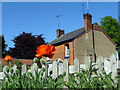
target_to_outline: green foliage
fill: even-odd
[[[13,69],[11,68],[10,67],[10,72],[13,73]]]
[[[43,59],[39,60],[41,61],[41,64],[45,65],[45,61]]]
[[[42,69],[43,73],[45,70],[45,68],[43,66]]]
[[[8,72],[9,72],[9,68],[10,67],[6,66],[5,71]]]
[[[63,76],[67,75],[66,74],[66,72],[63,72]]]
[[[89,53],[89,56],[92,56],[92,53]]]
[[[65,83],[62,75],[59,75],[58,77],[54,79],[51,77],[47,77],[45,80],[45,84],[46,88],[63,88],[63,87]]]
[[[17,68],[15,71],[16,76],[17,75],[19,74],[19,70]]]
[[[41,69],[40,75],[43,76],[43,71]]]
[[[35,57],[33,60],[36,64],[38,62],[38,58]]]
[[[120,30],[119,24],[116,19],[115,19],[110,16],[105,16],[107,17],[101,18],[101,23],[100,21],[101,25],[101,28],[112,38],[114,42],[118,42],[118,38],[120,34],[119,30]]]

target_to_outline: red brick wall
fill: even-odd
[[[56,52],[51,60],[55,60],[60,58],[61,59],[63,60],[66,59],[68,60],[70,65],[73,65],[73,49],[72,42],[67,42],[58,46],[55,46],[56,50]],[[69,58],[64,58],[65,56],[65,44],[69,44]]]
[[[26,59],[16,59],[22,62],[24,64],[28,65],[32,65],[33,61],[34,60]],[[3,60],[3,57],[1,60],[2,64],[3,64],[7,63]],[[13,57],[13,59],[14,59],[14,58]]]

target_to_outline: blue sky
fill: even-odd
[[[81,2],[3,2],[2,5],[2,34],[5,36],[6,44],[8,44],[8,47],[14,47],[14,43],[10,40],[12,40],[17,36],[24,31],[24,32],[29,33],[33,33],[33,35],[36,35],[43,34],[43,37],[45,37],[46,42],[49,42],[55,39],[56,37],[56,30],[58,26],[57,25],[57,20],[56,16],[58,15],[62,15],[60,19],[60,28],[66,31],[64,32],[67,33],[68,33],[77,29],[84,27],[83,11],[83,3]],[[96,23],[100,24],[100,18],[102,18],[106,16],[111,16],[116,19],[118,20],[118,3],[116,2],[89,2],[89,13],[92,14],[92,21],[93,23],[98,22]],[[86,13],[87,9],[86,2],[84,6],[85,11],[84,13]]]

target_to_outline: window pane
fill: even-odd
[[[69,56],[69,44],[66,44],[65,47],[65,57]]]

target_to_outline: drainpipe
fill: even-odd
[[[94,34],[93,27],[92,30],[92,34],[93,42],[93,46],[94,56],[94,60],[96,64],[96,56],[95,49],[95,45]]]

